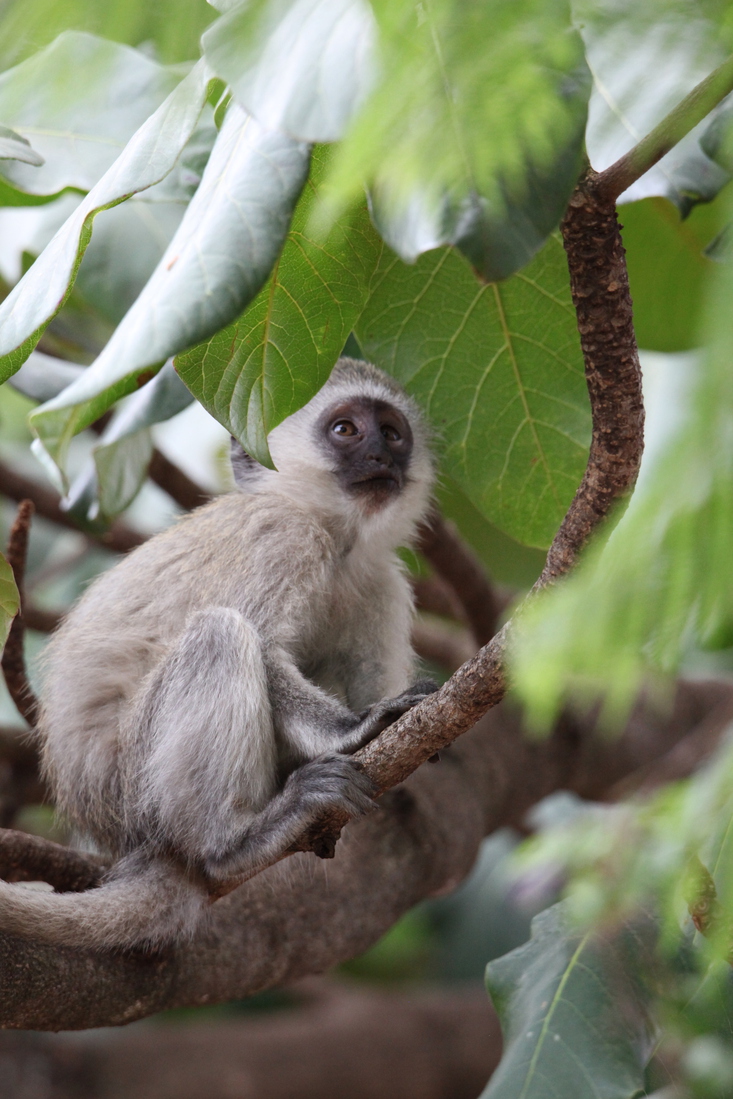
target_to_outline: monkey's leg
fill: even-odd
[[[331,751],[297,769],[278,793],[278,757],[271,702],[272,689],[267,679],[259,635],[240,613],[228,608],[211,608],[194,616],[182,636],[147,683],[145,694],[133,716],[148,748],[138,763],[137,804],[139,833],[206,870],[215,879],[255,870],[285,851],[302,830],[325,809],[342,808],[354,816],[373,807],[371,782],[348,758]]]
[[[137,815],[142,835],[152,838],[194,860],[211,851],[228,849],[241,832],[242,819],[264,807],[277,791],[277,757],[271,710],[259,636],[239,612],[216,606],[193,615],[185,631],[149,679],[130,719],[143,746],[128,782],[124,800],[131,813]]]

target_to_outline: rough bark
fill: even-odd
[[[664,752],[720,705],[733,699],[733,685],[721,682],[680,684],[671,715],[638,708],[620,740],[590,734],[581,722],[565,719],[548,741],[526,740],[518,713],[506,705],[489,712],[479,726],[443,755],[440,765],[419,770],[402,789],[386,794],[378,811],[349,825],[333,861],[323,862],[302,853],[263,873],[212,906],[210,923],[189,943],[154,956],[62,949],[29,940],[0,935],[0,1027],[40,1030],[77,1029],[126,1023],[169,1007],[219,1002],[244,996],[327,969],[371,946],[399,917],[421,899],[453,890],[470,869],[483,836],[506,824],[520,822],[531,806],[558,788],[593,797]]]

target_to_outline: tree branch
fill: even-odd
[[[447,522],[436,510],[420,527],[418,547],[437,573],[455,592],[478,645],[485,645],[496,633],[498,619],[501,611],[501,603],[482,566],[470,548],[463,542],[452,523]]]
[[[1,829],[0,834],[0,878],[10,882],[33,881],[45,881],[60,892],[79,892],[98,885],[107,866],[104,859],[68,848],[43,838],[9,829]]]
[[[500,1060],[501,1037],[498,1019],[481,984],[456,989],[398,992],[321,980],[306,982],[288,990],[295,1002],[292,1006],[254,1016],[217,1018],[216,1024],[183,1022],[173,1026],[134,1026],[124,1030],[73,1036],[0,1034],[0,1062],[8,1097],[27,1099],[38,1095],[38,1078],[44,1081],[43,1099],[160,1099],[164,1096],[180,1099],[246,1099],[310,1099],[331,1094],[355,1099],[474,1099]]]
[[[525,739],[518,711],[502,706],[487,714],[480,725],[445,753],[439,766],[420,769],[403,788],[382,798],[379,811],[350,824],[332,862],[325,864],[306,855],[294,856],[286,866],[271,868],[210,908],[210,923],[200,929],[192,941],[155,955],[76,950],[0,935],[0,1026],[23,1029],[74,1029],[121,1024],[166,1008],[226,1001],[322,971],[365,950],[420,899],[453,890],[471,868],[482,836],[523,818],[530,806],[559,788],[593,796],[667,750],[725,697],[733,697],[730,683],[680,683],[672,715],[659,715],[646,706],[638,707],[622,737],[612,741],[573,721],[561,721],[552,737],[541,741]]]
[[[161,488],[186,511],[192,510],[210,501],[212,497],[190,478],[177,466],[166,457],[161,451],[154,449],[148,471],[149,478]]]
[[[603,525],[616,504],[627,497],[638,475],[643,445],[643,406],[641,378],[624,250],[613,203],[600,199],[596,191],[597,174],[590,168],[576,188],[561,226],[577,315],[593,424],[592,441],[585,476],[549,549],[546,564],[532,591],[541,590],[568,572],[593,533]],[[402,781],[419,766],[473,726],[479,718],[502,699],[506,691],[505,652],[512,625],[511,619],[473,659],[462,665],[439,691],[411,710],[355,755],[380,793]],[[295,847],[300,850],[331,850],[346,817],[335,813],[312,827]]]
[[[31,478],[25,477],[13,470],[4,463],[0,462],[0,495],[4,495],[17,502],[27,499],[32,501],[38,515],[66,528],[82,534],[91,542],[100,544],[114,552],[126,553],[147,540],[144,535],[116,520],[107,531],[97,534],[80,528],[69,514],[61,508],[59,498],[57,494]]]
[[[34,507],[31,500],[25,499],[20,502],[15,520],[11,529],[6,558],[12,569],[20,600],[20,608],[12,623],[0,662],[8,691],[18,711],[31,727],[35,725],[38,713],[38,704],[29,683],[25,661],[24,648],[25,623],[23,614],[25,569],[30,525]]]
[[[729,58],[700,83],[640,142],[599,175],[597,192],[599,198],[606,202],[615,202],[618,197],[650,169],[716,107],[733,89],[733,56]]]

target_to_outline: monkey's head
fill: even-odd
[[[366,362],[343,358],[338,361],[327,383],[306,406],[286,419],[269,434],[268,443],[278,473],[266,470],[247,455],[236,442],[232,443],[232,464],[236,481],[244,491],[283,490],[295,498],[363,522],[370,519],[370,525],[394,528],[395,535],[406,535],[427,509],[433,478],[433,465],[428,444],[428,432],[421,412],[396,381]]]

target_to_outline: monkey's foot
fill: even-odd
[[[336,753],[327,753],[293,771],[286,784],[285,792],[295,797],[304,820],[308,822],[329,811],[342,810],[351,817],[361,815],[376,808],[372,797],[376,791],[373,783],[354,761],[347,756]]]

